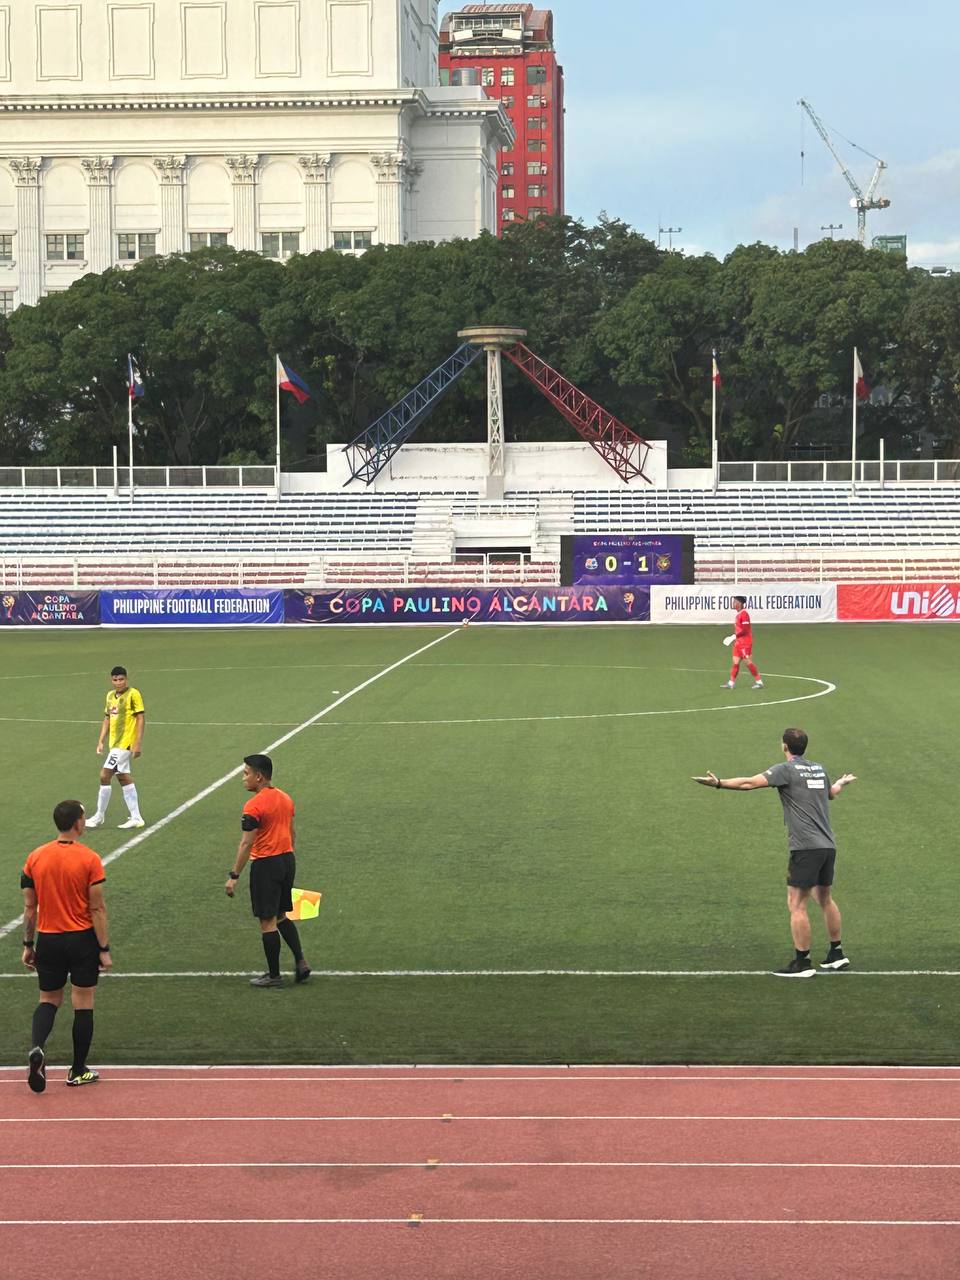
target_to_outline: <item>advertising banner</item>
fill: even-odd
[[[100,593],[100,614],[103,625],[217,625],[224,626],[281,624],[284,620],[283,591],[248,589],[154,589],[150,590],[105,590]]]
[[[561,581],[578,586],[647,586],[694,582],[694,535],[574,535],[561,537]]]
[[[868,583],[844,584],[838,585],[838,620],[843,621],[906,621],[917,622],[960,621],[960,583],[955,582],[911,583]]]
[[[59,626],[63,625],[94,626],[100,624],[99,592],[59,591],[34,592],[16,591],[4,591],[0,597],[0,625],[25,626]]]
[[[325,624],[388,623],[434,623],[450,625],[463,622],[492,623],[544,623],[622,621],[649,622],[649,590],[640,588],[431,588],[415,589],[356,589],[312,592],[287,590],[285,594],[285,614],[287,623]]]
[[[756,585],[738,584],[735,590],[747,599],[746,607],[754,623],[790,623],[833,622],[837,620],[837,585],[830,583],[765,583]],[[663,587],[654,586],[651,591],[651,620],[656,623],[730,623],[735,612],[733,601],[734,588],[706,586]]]

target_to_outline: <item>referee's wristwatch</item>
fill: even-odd
[[[232,870],[228,872],[228,878],[235,881],[240,878],[241,873]]]
[[[110,952],[111,948],[110,948],[109,944],[98,944],[98,948],[101,953],[106,952]]]
[[[22,944],[25,949],[35,949],[36,945],[35,940],[30,940],[24,939]]]

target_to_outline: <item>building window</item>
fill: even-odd
[[[504,185],[501,190],[502,199],[515,199],[515,187],[511,184],[509,185]]]
[[[547,128],[547,122],[542,116],[530,116],[527,120],[528,129],[532,131],[542,131]]]
[[[222,247],[228,245],[228,232],[191,232],[189,238],[189,247],[191,252],[208,247]]]
[[[511,161],[507,162],[503,162],[501,166],[501,172],[502,176],[513,176],[515,167],[514,162]]]
[[[528,176],[546,176],[548,172],[548,168],[547,164],[540,161],[527,161],[527,172]]]
[[[13,238],[12,234],[0,234],[0,261],[11,261],[13,250]]]
[[[546,152],[548,146],[544,140],[530,139],[527,144],[527,150],[532,153]]]
[[[10,315],[14,309],[14,290],[10,289],[0,289],[0,315]]]
[[[535,65],[528,65],[526,69],[526,80],[529,85],[546,83],[547,76],[546,71],[546,67]]]
[[[68,260],[73,261],[84,260],[84,234],[49,234],[45,236],[46,244],[46,261]]]
[[[533,199],[544,198],[547,193],[545,184],[535,184],[528,184],[527,191],[528,198]]]
[[[537,94],[530,94],[527,98],[527,107],[530,109],[538,109],[546,106],[546,99],[544,96]]]
[[[500,75],[500,83],[504,86],[513,86],[515,83],[515,69],[511,66],[506,66],[501,68]]]
[[[515,104],[515,99],[513,95],[503,95],[500,100],[505,109],[512,109]]]
[[[512,152],[514,148],[514,143],[505,142],[500,145],[500,151],[503,153],[507,153]]]
[[[261,233],[261,255],[268,258],[285,260],[295,254],[300,252],[300,232],[274,232],[272,233]]]
[[[485,87],[494,86],[495,82],[495,69],[492,67],[483,67],[481,71],[481,85]]]
[[[449,68],[439,68],[439,82],[441,86],[449,87],[450,83],[450,72]]]
[[[502,221],[506,222],[515,221],[515,211],[511,208],[504,208],[502,211]]]
[[[119,260],[141,260],[156,256],[156,233],[120,233],[117,237],[117,256]]]
[[[334,250],[343,253],[353,253],[358,254],[364,252],[372,247],[372,231],[335,231],[334,236]]]
[[[528,208],[528,218],[544,217],[548,214],[546,208],[540,207],[534,207],[532,206]]]
[[[451,81],[452,86],[476,86],[480,84],[479,75],[479,70],[476,68],[461,68],[452,70]]]

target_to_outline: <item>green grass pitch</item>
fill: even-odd
[[[275,779],[297,801],[299,884],[325,893],[320,918],[301,927],[309,961],[320,970],[769,970],[791,958],[784,883],[787,842],[775,793],[715,794],[688,781],[694,773],[752,774],[779,760],[779,735],[789,723],[808,729],[811,757],[860,777],[833,805],[845,946],[857,970],[958,970],[954,749],[960,717],[956,633],[949,625],[759,627],[755,651],[767,688],[721,690],[729,659],[719,627],[557,627],[463,628],[377,681],[275,751]],[[254,991],[243,976],[109,978],[100,984],[94,1057],[97,1062],[955,1062],[960,1035],[960,977],[829,975],[790,984],[768,976],[608,976],[588,975],[317,976],[302,987]],[[136,774],[144,815],[151,824],[359,684],[445,633],[434,628],[371,628],[209,632],[6,633],[0,636],[0,718],[6,799],[0,925],[22,911],[18,874],[28,850],[50,837],[53,803],[74,796],[93,808],[97,783],[96,734],[110,666],[122,661],[147,702],[147,734]],[[223,895],[246,792],[232,779],[109,866],[107,893],[117,973],[167,974],[259,971],[263,960],[245,876],[234,902]],[[0,1063],[23,1062],[36,986],[20,970],[19,926],[0,942]],[[87,840],[106,855],[132,834],[115,829],[126,813],[116,788],[106,825]],[[68,1059],[69,1015],[62,1014],[48,1048],[53,1064]],[[825,935],[814,913],[814,957],[819,959]]]

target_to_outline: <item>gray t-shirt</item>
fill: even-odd
[[[777,789],[783,808],[790,850],[835,848],[835,839],[829,820],[829,792],[831,784],[823,766],[800,757],[773,766],[764,772],[769,785]]]

